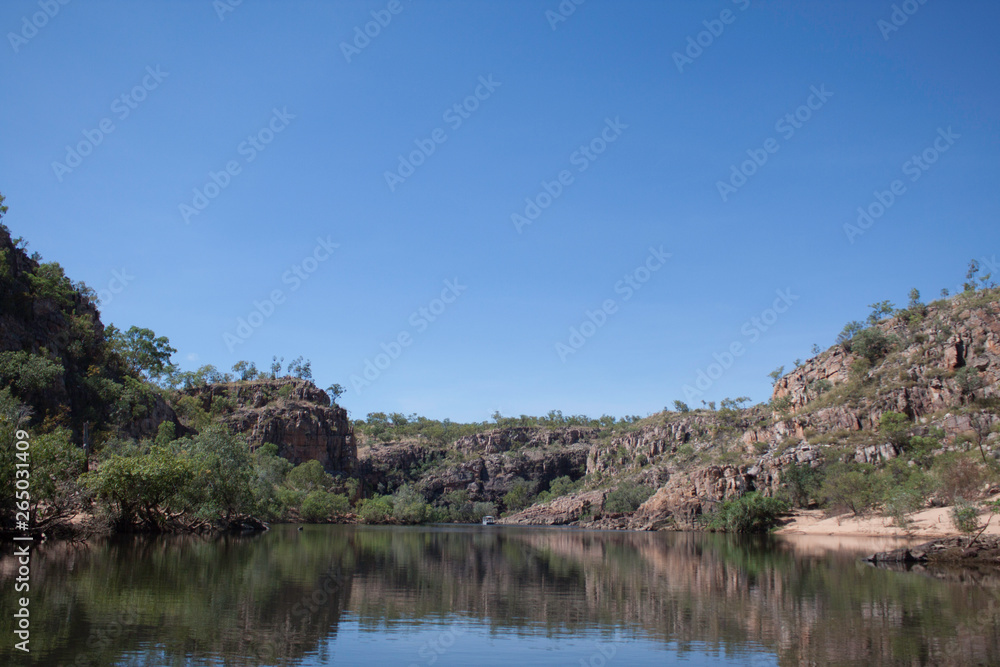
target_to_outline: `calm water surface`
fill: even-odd
[[[819,538],[741,540],[722,535],[606,532],[480,526],[393,528],[338,526],[277,526],[263,535],[240,537],[181,537],[110,539],[87,544],[45,543],[32,556],[30,656],[12,649],[15,563],[8,547],[0,562],[3,642],[0,646],[0,664],[63,665],[526,665],[883,665],[1000,665],[1000,576],[994,571],[903,572],[875,569],[857,560],[861,554],[889,546],[889,542],[834,542]]]

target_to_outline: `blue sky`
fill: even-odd
[[[0,69],[5,95],[0,110],[0,188],[11,208],[4,222],[49,260],[102,293],[104,323],[144,326],[170,338],[184,369],[211,363],[224,370],[242,358],[266,367],[272,356],[310,358],[317,384],[348,387],[341,402],[357,419],[374,410],[482,421],[494,413],[648,414],[687,396],[691,404],[745,394],[757,402],[770,398],[769,370],[828,346],[846,321],[866,316],[866,304],[887,298],[902,305],[911,286],[931,297],[961,281],[969,258],[992,259],[998,240],[1000,6],[986,2],[802,2],[562,2],[530,2],[226,2],[70,2],[66,6],[18,0],[0,5]],[[881,216],[856,229],[859,206]]]

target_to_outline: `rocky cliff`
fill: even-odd
[[[234,432],[244,435],[253,448],[271,442],[278,446],[278,454],[297,465],[310,460],[318,460],[328,472],[349,475],[354,473],[357,462],[357,449],[353,430],[345,409],[332,404],[327,394],[308,381],[291,378],[282,378],[275,380],[258,380],[247,382],[219,383],[184,390],[183,395],[194,397],[205,412],[213,415]]]
[[[167,421],[179,426],[176,415],[159,394],[130,372],[107,344],[95,294],[85,284],[72,282],[57,263],[41,263],[38,255],[28,256],[23,241],[12,238],[7,228],[0,223],[0,388],[9,387],[18,399],[32,409],[32,424],[70,428],[77,442],[81,441],[85,423],[89,425],[92,441],[107,436],[141,438],[155,435],[160,424]]]
[[[907,416],[910,435],[938,434],[942,444],[931,455],[980,443],[992,455],[1000,449],[997,397],[1000,393],[1000,292],[994,288],[911,309],[871,326],[868,335],[881,341],[883,347],[874,354],[850,339],[805,362],[775,383],[771,404],[750,409],[662,413],[646,419],[632,431],[592,441],[587,458],[587,474],[604,478],[611,488],[625,480],[648,484],[658,490],[630,516],[602,516],[606,495],[582,492],[508,516],[504,522],[518,524],[572,524],[600,528],[685,529],[697,527],[699,518],[723,502],[753,491],[772,496],[782,488],[782,472],[792,465],[817,466],[831,458],[878,464],[906,453],[880,427],[881,416],[889,411]]]

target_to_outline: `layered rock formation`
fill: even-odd
[[[199,400],[203,409],[218,416],[219,420],[233,431],[244,435],[253,448],[265,443],[275,443],[278,447],[278,454],[297,465],[310,460],[318,460],[328,472],[349,475],[354,472],[357,461],[357,449],[353,430],[345,409],[331,404],[328,395],[309,382],[292,378],[282,378],[275,380],[260,380],[248,382],[221,383],[187,389],[184,393]]]

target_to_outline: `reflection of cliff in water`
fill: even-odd
[[[359,568],[352,592],[351,610],[372,624],[449,610],[481,619],[498,629],[518,628],[521,632],[554,634],[589,629],[619,627],[667,642],[735,651],[759,645],[778,655],[783,664],[860,662],[866,664],[996,664],[1000,659],[1000,594],[998,578],[978,581],[983,587],[877,570],[859,562],[856,552],[802,557],[786,543],[769,539],[741,539],[720,535],[661,533],[627,533],[505,528],[472,534],[445,529],[434,532],[398,530],[365,531],[354,536]]]
[[[782,540],[739,540],[719,535],[659,533],[589,532],[554,529],[308,527],[302,532],[280,525],[265,535],[243,538],[180,537],[102,541],[87,547],[48,543],[35,554],[32,582],[32,654],[34,664],[69,664],[84,654],[92,664],[110,664],[131,653],[155,651],[160,664],[227,657],[235,664],[293,664],[316,652],[322,661],[339,623],[348,619],[373,632],[388,632],[403,624],[442,623],[461,616],[506,633],[553,635],[594,630],[642,636],[692,649],[736,653],[761,647],[779,656],[782,664],[859,662],[866,664],[998,664],[998,577],[985,575],[973,585],[872,568],[858,561],[856,553],[803,554]],[[11,558],[0,559],[1,600],[5,609],[13,609]],[[0,632],[12,631],[10,614],[0,617]],[[0,650],[0,663],[12,661],[7,646]]]

